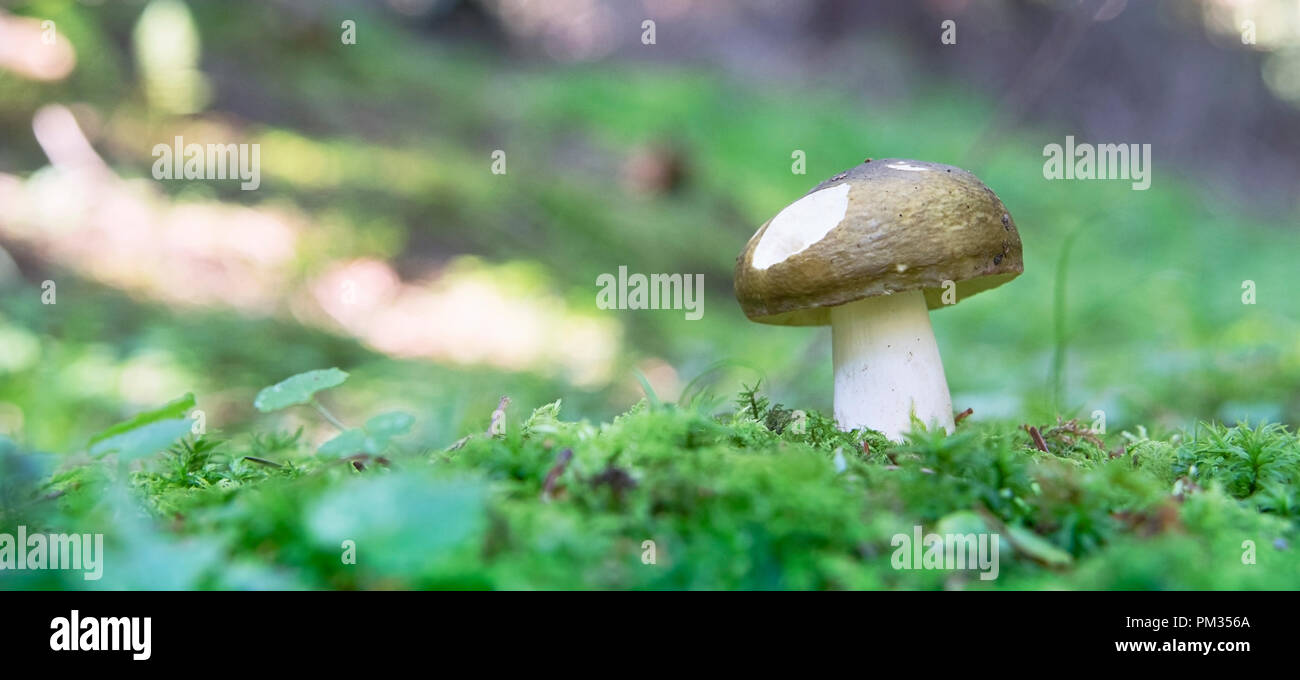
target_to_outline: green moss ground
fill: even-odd
[[[938,588],[1197,589],[1293,588],[1300,583],[1296,541],[1300,518],[1300,440],[1281,426],[1208,425],[1158,438],[1130,433],[1101,437],[1070,423],[1041,429],[1049,452],[1038,450],[1025,428],[968,419],[950,436],[919,431],[903,444],[890,444],[874,432],[841,433],[821,414],[800,417],[747,390],[733,406],[703,397],[676,406],[648,399],[607,424],[565,421],[558,402],[519,418],[508,408],[504,434],[475,434],[439,450],[404,446],[400,436],[361,446],[356,456],[312,452],[300,433],[186,436],[168,450],[129,464],[81,456],[58,463],[3,442],[3,532],[23,523],[30,531],[105,532],[108,552],[103,580],[89,583],[73,572],[4,572],[0,584],[7,588],[677,588],[816,589]],[[1006,538],[997,580],[981,581],[974,571],[894,570],[890,538],[919,524],[927,531],[993,531]],[[343,564],[344,541],[355,541],[356,564]],[[645,564],[647,541],[654,541],[655,564]],[[1243,562],[1248,540],[1255,564]]]

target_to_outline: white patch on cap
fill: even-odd
[[[828,232],[842,221],[846,213],[850,183],[842,183],[805,196],[782,210],[769,224],[751,259],[751,264],[755,269],[764,270],[804,250],[823,239]]]
[[[929,168],[918,166],[914,166],[904,162],[895,163],[887,164],[887,167],[894,169],[907,171],[922,172],[929,171]]]

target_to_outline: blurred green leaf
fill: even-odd
[[[306,516],[306,525],[318,544],[336,550],[344,540],[355,540],[359,563],[381,573],[417,574],[429,569],[451,553],[453,549],[480,534],[486,525],[486,489],[477,481],[439,479],[409,472],[380,478],[355,480],[326,494],[313,505]]]
[[[1027,529],[1017,526],[1008,526],[1006,530],[1009,538],[1016,550],[1033,560],[1050,567],[1064,567],[1070,565],[1073,561],[1072,556],[1049,541]]]
[[[989,533],[988,523],[977,513],[969,510],[961,510],[947,515],[940,519],[936,526],[936,533],[943,534],[974,534]]]
[[[338,457],[362,452],[374,454],[378,452],[374,442],[366,434],[364,430],[357,428],[345,431],[321,445],[318,449],[318,453],[327,457]]]
[[[414,417],[407,413],[394,411],[380,414],[368,419],[364,427],[367,433],[384,439],[405,434],[409,432],[414,423]]]
[[[188,411],[194,407],[196,403],[193,393],[188,393],[183,396],[159,408],[141,413],[129,420],[117,424],[101,432],[90,439],[89,444],[93,446],[97,443],[151,423],[166,420],[185,418]]]
[[[127,462],[154,454],[166,448],[190,431],[191,422],[187,417],[153,422],[101,440],[90,448],[90,454],[95,457],[101,457],[110,453],[116,453],[120,461]]]
[[[368,420],[363,428],[348,429],[319,447],[318,454],[329,457],[335,457],[357,453],[379,454],[387,447],[390,438],[408,433],[414,422],[414,417],[409,414],[401,412],[388,412],[374,416]]]
[[[271,412],[291,406],[309,403],[316,392],[341,385],[348,377],[347,373],[337,368],[310,371],[293,376],[275,385],[267,387],[260,391],[254,402],[254,406],[261,412]]]

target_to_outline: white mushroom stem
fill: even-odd
[[[955,426],[951,399],[923,293],[918,290],[867,298],[830,309],[833,342],[834,404],[835,419],[842,431],[865,427],[880,431],[892,440],[901,440],[912,428],[911,419],[913,415],[929,427],[942,427],[951,432]]]

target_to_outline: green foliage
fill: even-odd
[[[92,446],[90,452],[92,456],[100,457],[110,453],[116,453],[120,462],[128,462],[154,454],[170,445],[190,430],[192,421],[183,418],[157,421],[108,438]]]
[[[264,388],[257,396],[254,402],[255,408],[262,412],[272,412],[291,406],[311,403],[315,393],[341,385],[348,377],[347,373],[335,368],[310,371],[292,376],[272,386]]]
[[[21,508],[31,501],[31,494],[41,481],[51,475],[53,467],[49,456],[23,451],[8,437],[0,435],[0,519],[14,515]]]
[[[404,412],[387,412],[372,417],[365,423],[365,429],[371,436],[389,438],[407,434],[410,430],[415,421],[414,417]]]
[[[321,445],[317,452],[323,456],[337,457],[360,453],[372,455],[380,455],[389,447],[391,438],[409,433],[414,421],[413,416],[400,412],[390,412],[377,415],[368,420],[363,428],[347,429],[337,436]]]
[[[143,491],[143,497],[160,516],[173,516],[185,510],[194,502],[195,494],[210,490],[219,495],[225,492],[232,492],[246,485],[275,477],[295,475],[298,471],[292,463],[281,464],[262,457],[232,453],[234,443],[209,436],[202,436],[191,439],[185,439],[170,447],[157,463],[135,473],[131,481]]]
[[[303,517],[307,537],[315,547],[332,552],[348,540],[354,540],[368,571],[373,574],[403,574],[415,577],[414,585],[421,585],[420,576],[423,572],[440,571],[444,566],[441,562],[454,557],[458,548],[470,544],[474,538],[481,535],[487,523],[486,488],[480,481],[430,477],[420,474],[374,476],[326,492],[307,509]]]
[[[140,427],[164,420],[184,419],[196,403],[193,393],[188,393],[183,396],[156,409],[144,412],[126,421],[117,424],[92,437],[89,443],[93,446],[98,443]]]
[[[317,450],[320,455],[330,457],[337,457],[357,453],[378,454],[382,449],[378,442],[372,438],[367,436],[365,431],[361,429],[350,429],[344,431],[337,436],[322,444]]]
[[[742,385],[742,389],[736,400],[737,415],[746,415],[756,420],[764,419],[770,408],[767,398],[760,394],[761,380],[753,386]]]
[[[1261,424],[1253,428],[1246,423],[1230,427],[1220,424],[1200,424],[1197,430],[1197,438],[1179,447],[1172,469],[1175,474],[1185,476],[1192,483],[1202,486],[1219,485],[1234,498],[1246,500],[1262,510],[1290,517],[1297,517],[1296,488],[1300,483],[1300,445],[1295,434],[1278,424]]]
[[[1042,430],[1051,452],[1037,450],[1021,428],[965,422],[952,434],[918,428],[899,444],[870,431],[840,432],[825,415],[776,406],[754,386],[743,389],[730,415],[646,400],[606,424],[562,420],[560,401],[544,405],[496,437],[484,434],[488,412],[455,447],[391,448],[387,438],[409,433],[416,419],[402,412],[384,411],[329,441],[316,457],[301,431],[186,437],[157,457],[137,460],[124,478],[119,467],[83,461],[52,469],[38,456],[0,439],[2,524],[107,527],[114,556],[99,587],[308,588],[719,588],[776,589],[881,588],[1270,588],[1292,582],[1290,551],[1300,529],[1293,492],[1300,442],[1284,427],[1202,425],[1192,440],[1178,434],[1161,440],[1126,433],[1127,451],[1108,454],[1101,437],[1068,420]],[[891,565],[895,534],[911,534],[915,525],[929,532],[996,532],[1002,547],[1000,576],[990,583],[968,571],[896,570]],[[18,587],[86,587],[85,582],[58,572],[24,574]],[[1258,544],[1257,564],[1241,564],[1243,541]],[[137,507],[121,527],[102,520]],[[330,454],[349,455],[349,465],[334,464]]]
[[[128,462],[160,452],[191,430],[191,422],[185,415],[196,405],[193,393],[188,393],[182,397],[156,409],[139,414],[133,418],[113,426],[93,437],[90,442],[89,454],[96,458],[115,452],[120,462]]]

